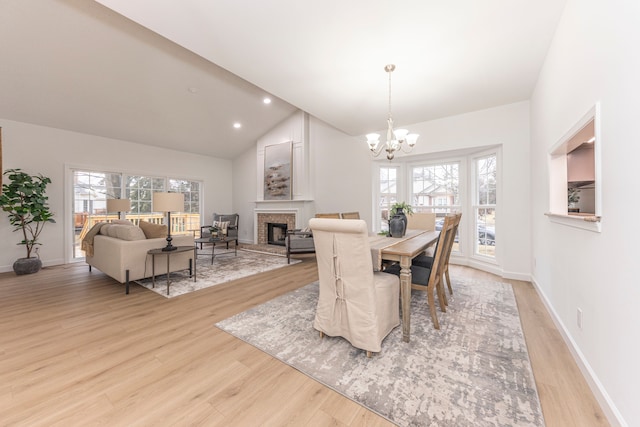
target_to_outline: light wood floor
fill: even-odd
[[[12,273],[0,273],[0,426],[89,426],[164,426],[198,425],[215,426],[325,426],[389,426],[387,421],[271,357],[214,327],[216,322],[318,279],[315,259],[312,254],[299,264],[168,300],[134,284],[131,295],[124,295],[124,287],[96,270],[90,274],[85,264],[50,267],[32,276],[16,276]],[[608,424],[532,286],[528,283],[512,281],[515,291],[547,426],[603,426]],[[452,267],[452,275],[498,280],[496,276],[463,267]],[[440,319],[446,323],[446,313]]]

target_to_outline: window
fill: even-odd
[[[474,197],[475,201],[473,208],[475,224],[474,254],[495,258],[495,249],[496,241],[495,234],[497,195],[497,156],[494,154],[474,159],[475,179],[475,185],[476,189]]]
[[[201,185],[198,181],[193,181],[174,179],[169,179],[169,191],[183,193],[185,197],[185,203],[183,219],[181,223],[176,225],[178,232],[183,231],[181,232],[199,229],[200,225],[200,191]]]
[[[185,206],[183,212],[171,215],[172,229],[172,234],[189,233],[193,230],[199,229],[200,223],[200,204],[202,187],[201,182],[162,177],[152,177],[136,175],[128,175],[121,173],[75,169],[71,171],[73,175],[73,195],[74,217],[72,259],[79,259],[85,256],[81,248],[81,241],[87,231],[97,223],[103,221],[111,221],[118,218],[118,213],[106,211],[106,200],[112,198],[127,198],[131,200],[131,211],[125,213],[125,218],[136,224],[141,220],[157,223],[164,223],[165,219],[164,213],[153,213],[152,208],[152,196],[153,192],[171,191],[180,192],[185,195]]]
[[[397,202],[397,196],[398,188],[397,184],[398,174],[398,169],[395,167],[379,167],[379,185],[380,197],[378,205],[379,218],[380,222],[380,230],[388,230],[389,213],[392,205]]]
[[[459,198],[460,176],[459,177],[460,165],[459,161],[428,165],[417,165],[412,167],[412,181],[411,204],[415,212],[432,212],[436,213],[436,229],[440,229],[443,223],[443,218],[446,214],[461,210]],[[454,244],[453,251],[458,252],[460,248],[458,243],[460,239],[457,235]]]
[[[91,226],[97,222],[107,220],[106,201],[107,198],[118,198],[122,197],[122,175],[117,173],[102,172],[81,170],[74,170],[73,175],[74,190],[73,201],[74,210],[73,215],[74,233],[73,258],[83,257],[85,253],[80,250],[81,239]]]
[[[396,201],[405,201],[412,206],[414,212],[436,213],[436,230],[441,229],[446,213],[462,212],[462,217],[454,243],[452,256],[460,263],[490,264],[493,269],[499,262],[499,248],[500,176],[501,149],[499,145],[494,145],[432,154],[404,156],[396,158],[393,163],[386,161],[373,162],[375,166],[373,178],[378,181],[376,188],[379,192],[374,197],[375,208],[379,209],[380,214],[375,231],[386,230],[388,226],[385,210]]]

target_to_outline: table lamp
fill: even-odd
[[[154,212],[166,212],[168,217],[167,228],[168,232],[166,240],[168,245],[161,250],[168,251],[176,250],[178,248],[172,245],[171,228],[171,218],[170,216],[171,212],[178,212],[184,210],[184,193],[169,193],[157,192],[153,194],[152,204]]]
[[[109,213],[114,212],[118,212],[118,219],[126,219],[126,212],[131,211],[131,201],[128,199],[106,199],[107,211]],[[125,218],[122,218],[122,213],[125,212]]]

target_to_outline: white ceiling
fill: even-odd
[[[83,0],[2,0],[0,7],[0,117],[110,137],[231,159],[252,146],[259,137],[299,108],[354,136],[385,128],[389,79],[383,68],[389,62],[397,65],[392,77],[393,114],[396,125],[405,125],[529,99],[566,0],[459,0],[455,1],[415,0],[325,0],[312,3],[298,0],[243,1],[239,0],[96,0],[100,3]],[[274,101],[269,107],[262,103],[263,95],[272,94]],[[232,128],[234,120],[244,123],[240,131]]]

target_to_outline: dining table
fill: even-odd
[[[410,267],[413,259],[438,240],[441,231],[412,230],[408,229],[403,237],[396,238],[377,235],[371,235],[369,241],[372,254],[372,258],[374,270],[382,270],[382,261],[392,261],[399,262],[401,268],[400,273],[400,294],[402,318],[402,326],[403,342],[410,342],[410,323],[411,315],[410,311],[411,299],[411,286],[412,280]]]

